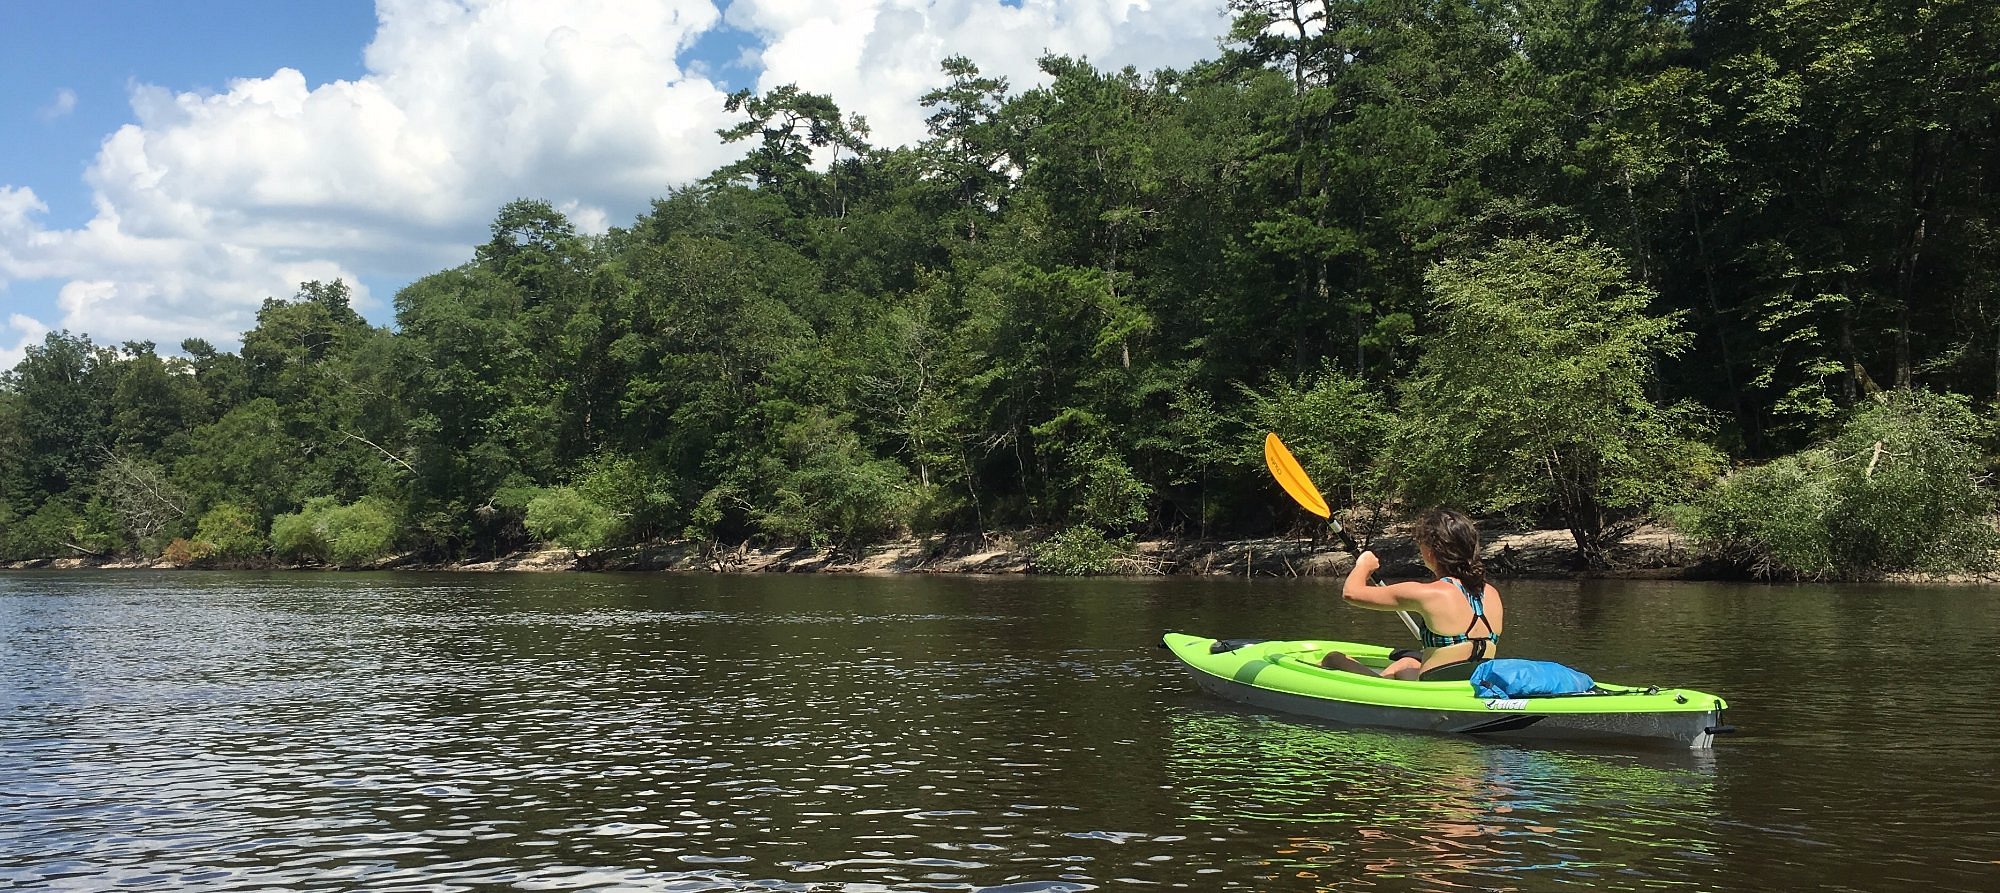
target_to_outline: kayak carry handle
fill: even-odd
[[[1736,727],[1732,725],[1716,725],[1706,727],[1705,732],[1710,735],[1732,734],[1737,731]]]

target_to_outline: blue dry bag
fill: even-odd
[[[1584,673],[1555,662],[1515,659],[1493,659],[1482,662],[1474,671],[1470,679],[1478,697],[1513,699],[1588,692],[1594,685],[1594,680]]]

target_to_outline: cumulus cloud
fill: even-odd
[[[9,314],[5,327],[0,327],[0,374],[13,369],[24,359],[28,347],[38,344],[49,331],[48,327],[37,320],[19,313]],[[11,346],[5,346],[9,340],[14,342]]]
[[[59,88],[49,105],[43,107],[39,113],[44,120],[53,120],[67,116],[75,110],[77,103],[77,96],[74,90],[69,88]]]
[[[1100,68],[1135,67],[1142,71],[1185,65],[1212,56],[1229,22],[1221,0],[1023,0],[1013,7],[991,0],[829,0],[803,5],[793,0],[734,0],[728,11],[728,22],[763,38],[761,90],[793,82],[814,92],[831,94],[845,111],[862,113],[870,124],[873,142],[892,145],[913,142],[926,136],[920,96],[943,83],[939,65],[946,56],[965,55],[987,75],[1004,76],[1017,91],[1043,82],[1036,61],[1045,53],[1084,57]]]
[[[0,289],[11,279],[60,280],[61,326],[107,342],[144,338],[170,346],[191,335],[233,345],[264,297],[290,295],[302,279],[348,279],[363,309],[380,306],[358,279],[403,281],[465,261],[499,206],[517,197],[547,198],[587,232],[628,222],[668,188],[703,176],[742,151],[719,142],[724,89],[682,61],[698,37],[725,24],[712,0],[379,0],[377,32],[364,53],[365,76],[313,86],[293,68],[236,80],[209,94],[139,84],[130,95],[134,120],[106,137],[85,177],[94,194],[95,217],[77,229],[46,229],[34,218],[48,209],[31,189],[0,183]],[[1023,87],[1035,81],[1034,60],[1044,51],[1087,56],[1099,65],[1177,66],[1211,54],[1225,23],[1217,0],[946,0],[733,0],[727,23],[757,38],[745,57],[760,69],[759,90],[794,82],[869,117],[877,144],[907,143],[924,135],[918,96],[942,82],[937,63],[957,53]]]

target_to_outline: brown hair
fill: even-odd
[[[1428,549],[1437,566],[1436,570],[1442,576],[1450,576],[1459,579],[1469,594],[1483,595],[1486,581],[1486,571],[1479,556],[1480,544],[1477,528],[1468,516],[1454,510],[1440,509],[1426,514],[1414,527],[1414,538],[1420,546]]]

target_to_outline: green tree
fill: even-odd
[[[91,552],[88,547],[78,544],[88,539],[86,521],[79,506],[66,496],[59,496],[45,501],[33,511],[17,518],[0,530],[0,554],[11,560],[28,560],[73,557]]]
[[[335,504],[329,497],[309,502],[298,512],[277,515],[271,521],[271,537],[273,550],[281,558],[296,561],[326,561],[331,552],[323,531],[318,526],[318,516]]]
[[[640,457],[606,451],[581,464],[573,484],[575,490],[591,501],[609,510],[617,520],[613,533],[619,540],[636,540],[677,531],[683,524],[681,484],[665,469]]]
[[[559,420],[546,366],[522,320],[524,291],[492,270],[476,265],[431,275],[403,289],[395,298],[400,332],[392,362],[397,394],[407,421],[401,428],[402,449],[391,448],[412,470],[406,509],[417,529],[417,546],[434,554],[456,556],[470,548],[478,522],[477,510],[512,480],[547,481],[560,474],[557,461]]]
[[[175,459],[171,481],[191,496],[193,504],[205,512],[208,507],[224,503],[236,503],[252,509],[262,520],[301,503],[311,494],[298,491],[306,476],[307,446],[287,430],[281,404],[269,398],[259,398],[234,409],[213,423],[188,432],[185,452]]]
[[[394,397],[392,335],[369,325],[350,305],[351,292],[345,283],[304,282],[293,300],[267,299],[258,314],[258,325],[243,337],[242,356],[253,394],[269,400],[270,417],[302,454],[293,464],[297,477],[287,481],[291,505],[311,495],[329,495],[346,502],[395,487],[396,478],[407,473],[406,462],[382,445],[399,423]],[[192,490],[196,482],[183,481]]]
[[[263,554],[269,546],[261,530],[261,520],[254,510],[238,504],[224,503],[211,507],[199,520],[196,530],[196,540],[208,545],[210,555],[229,560],[243,560]]]
[[[15,395],[13,422],[18,428],[22,454],[13,478],[18,491],[11,495],[19,512],[33,508],[45,498],[89,485],[94,476],[95,463],[116,439],[110,421],[116,387],[116,352],[94,345],[87,336],[51,331],[39,345],[29,345],[21,362],[0,377],[0,389]]]
[[[328,283],[314,281],[303,283],[293,301],[267,298],[257,314],[257,326],[244,335],[241,352],[255,392],[293,405],[326,398],[337,386],[328,376],[327,364],[369,333],[369,325],[350,305],[351,291],[344,281]]]
[[[2000,103],[1989,49],[2000,39],[2000,9],[1972,0],[1900,5],[1853,1],[1787,5],[1721,0],[1700,4],[1690,27],[1701,78],[1683,85],[1683,94],[1698,97],[1701,127],[1683,174],[1689,211],[1684,268],[1702,276],[1683,288],[1682,306],[1709,304],[1737,341],[1729,358],[1744,369],[1740,417],[1755,453],[1768,456],[1805,444],[1876,389],[1925,382],[1973,394],[2000,388],[2000,326],[1996,326],[1995,254],[1987,248],[1999,204],[1980,184],[1991,181],[2000,135],[1989,123]]]
[[[982,226],[989,223],[999,202],[1008,193],[1007,146],[1006,124],[1001,115],[1009,88],[1004,78],[983,77],[977,66],[964,56],[951,56],[942,61],[942,70],[950,79],[947,85],[926,92],[919,104],[934,111],[925,120],[930,137],[922,149],[927,172],[938,179],[951,198],[954,235],[962,231],[965,241],[977,242]]]
[[[814,170],[816,151],[828,150],[833,164],[839,165],[842,150],[858,155],[867,152],[868,124],[858,115],[843,116],[837,104],[827,95],[805,92],[787,83],[761,96],[746,88],[733,93],[725,100],[725,111],[746,116],[739,124],[716,131],[727,144],[758,137],[745,157],[712,173],[707,181],[719,185],[746,180],[784,196],[795,211],[839,213],[844,206],[838,193],[822,193],[828,181]]]
[[[205,339],[189,338],[180,343],[181,351],[186,354],[194,385],[200,396],[199,402],[188,419],[190,426],[213,422],[227,412],[250,399],[248,375],[242,358],[236,354],[221,352]]]
[[[784,427],[768,498],[760,500],[755,517],[761,528],[777,536],[847,547],[858,546],[899,526],[910,505],[911,493],[904,468],[899,463],[870,456],[844,419],[801,407],[799,416]]]
[[[1857,406],[1835,437],[1800,452],[1734,474],[1678,511],[1677,522],[1711,552],[1761,578],[1864,579],[1895,571],[1961,572],[1991,569],[2000,540],[1993,527],[1994,496],[1981,482],[1986,462],[1982,446],[1993,432],[1961,396],[1897,389]]]
[[[1357,503],[1380,501],[1391,494],[1385,462],[1393,423],[1382,396],[1361,380],[1343,373],[1329,364],[1299,382],[1275,374],[1263,389],[1242,388],[1251,429],[1238,436],[1233,462],[1259,476],[1264,475],[1263,432],[1277,432],[1336,511]]]
[[[529,531],[540,541],[567,548],[576,553],[594,551],[610,545],[620,521],[613,511],[575,488],[555,487],[544,491],[529,502],[525,522]]]
[[[394,508],[379,499],[366,498],[344,506],[331,497],[318,497],[307,501],[299,512],[275,516],[271,529],[272,546],[279,556],[293,560],[326,562],[342,567],[368,564],[387,555],[393,547],[398,526]]]
[[[109,409],[115,441],[120,447],[148,454],[159,452],[173,435],[183,432],[199,417],[203,397],[189,372],[189,362],[182,360],[166,361],[158,356],[152,342],[126,342],[114,373],[116,380]]]
[[[1547,512],[1572,532],[1582,566],[1605,567],[1611,527],[1620,512],[1644,511],[1675,497],[1716,468],[1712,450],[1686,435],[1699,430],[1700,416],[1692,406],[1661,407],[1647,397],[1658,358],[1684,350],[1687,339],[1675,317],[1648,316],[1651,291],[1633,282],[1617,253],[1576,238],[1561,241],[1507,240],[1483,254],[1438,265],[1429,276],[1441,329],[1427,339],[1416,369],[1404,385],[1396,455],[1403,457],[1398,471],[1410,496],[1421,505],[1453,504],[1487,512]]]

